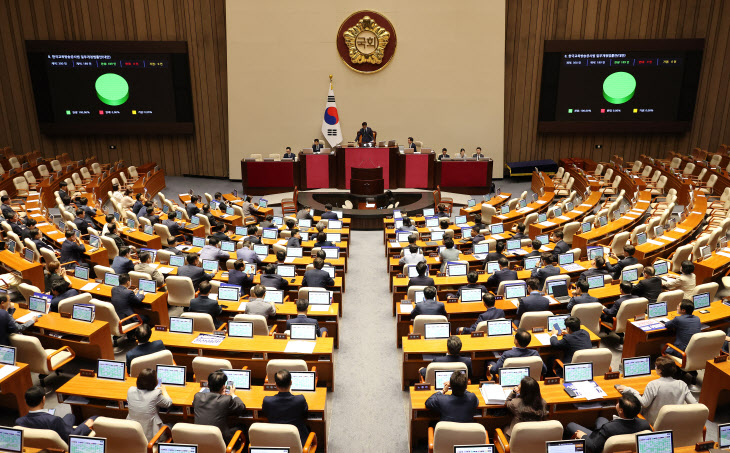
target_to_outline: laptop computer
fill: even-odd
[[[88,280],[89,276],[90,269],[88,267],[82,266],[76,266],[74,270],[74,276],[82,280]]]
[[[708,308],[711,304],[710,293],[708,292],[702,292],[704,293],[697,294],[693,296],[693,302],[695,310],[704,309]]]
[[[568,289],[567,283],[565,280],[547,281],[547,291],[548,295],[552,295],[555,300],[559,302],[565,302],[569,300]]]
[[[590,232],[592,228],[592,224],[589,222],[583,222],[581,225],[581,232],[584,233]]]
[[[428,323],[424,324],[424,339],[447,339],[450,335],[450,325],[449,321],[444,323]]]
[[[192,246],[195,247],[199,247],[201,248],[205,246],[205,238],[199,237],[193,237],[192,240]]]
[[[232,252],[236,251],[236,246],[235,242],[229,241],[222,241],[221,244],[221,250],[225,252]]]
[[[50,300],[44,297],[30,296],[29,299],[29,310],[34,312],[46,314],[48,309]]]
[[[504,224],[500,223],[495,223],[497,224],[490,224],[489,226],[490,232],[492,235],[496,235],[504,233]]]
[[[486,265],[486,271],[488,274],[492,274],[499,270],[500,268],[498,261],[488,261]]]
[[[642,245],[647,242],[647,236],[645,232],[640,232],[642,233],[638,233],[636,236],[637,245]]]
[[[126,365],[124,361],[118,361],[99,359],[97,361],[97,378],[102,379],[106,379],[118,381],[125,381],[125,369]]]
[[[565,320],[570,316],[568,315],[554,315],[554,316],[548,316],[547,327],[548,332],[553,329],[564,331],[566,330],[565,324]],[[556,329],[556,325],[558,328],[560,329]]]
[[[437,370],[433,373],[435,373],[435,390],[442,390],[445,383],[450,383],[450,378],[454,371],[452,370]],[[463,369],[462,372],[463,374]]]
[[[281,264],[276,267],[276,273],[282,277],[286,278],[290,278],[295,277],[296,274],[294,265],[287,265]]]
[[[439,241],[443,240],[444,235],[444,231],[432,231],[431,234],[431,241]]]
[[[299,258],[303,257],[303,248],[301,247],[287,247],[286,250],[286,256],[289,257]]]
[[[540,256],[533,256],[531,257],[526,257],[524,260],[524,269],[527,270],[531,270],[538,266],[541,260]]]
[[[84,436],[70,435],[68,444],[69,448],[69,453],[105,453],[106,449],[107,439],[100,437],[88,437]]]
[[[720,448],[730,448],[730,423],[718,424],[718,442]]]
[[[582,363],[573,363],[564,365],[564,383],[586,381],[593,381],[593,362],[584,362]]]
[[[185,260],[184,256],[175,255],[171,255],[173,256],[170,256],[169,265],[175,267],[180,267],[185,265]]]
[[[264,228],[262,232],[262,237],[265,239],[276,239],[278,236],[278,231],[280,231],[276,228]]]
[[[403,243],[407,243],[409,236],[414,233],[410,231],[396,231],[396,242]]]
[[[95,316],[94,305],[74,304],[72,308],[72,319],[85,322],[93,322]]]
[[[461,302],[477,302],[482,300],[482,288],[460,288],[460,298]]]
[[[6,427],[0,427],[0,451],[14,453],[23,453],[23,430]]]
[[[216,260],[208,260],[204,259],[203,261],[202,259],[202,267],[205,272],[209,274],[213,274],[217,272],[219,267],[219,262]]]
[[[230,321],[228,324],[228,337],[249,338],[253,338],[253,322],[245,321]]]
[[[283,303],[284,299],[284,290],[267,290],[264,296],[264,301],[271,302],[279,304]]]
[[[453,277],[458,276],[464,276],[467,274],[468,266],[466,263],[452,262],[448,262],[446,269],[447,276]]]
[[[240,287],[236,286],[226,286],[220,285],[218,292],[218,300],[221,301],[236,301],[236,302],[240,300]]]
[[[589,260],[594,260],[599,257],[603,257],[604,253],[604,251],[603,247],[588,247],[587,250],[587,255]]]
[[[487,334],[489,337],[502,336],[512,336],[512,320],[497,319],[499,320],[487,320]]]
[[[309,305],[331,305],[331,296],[329,291],[309,291],[308,294]]]
[[[668,431],[656,431],[651,433],[641,434],[636,434],[636,441],[637,453],[671,453],[674,451],[673,444],[673,438],[672,431],[666,430]]]
[[[651,319],[654,318],[660,318],[659,321],[666,322],[669,320],[666,317],[668,313],[667,302],[662,300],[661,302],[649,303],[647,307],[647,317]]]
[[[633,282],[638,280],[638,269],[636,268],[632,268],[634,269],[623,270],[621,274],[621,281],[626,282]]]
[[[256,255],[260,257],[264,257],[268,256],[269,250],[269,246],[265,244],[254,244],[253,246],[253,250]]]
[[[156,281],[152,280],[144,279],[139,279],[138,286],[139,284],[139,289],[141,294],[151,293],[152,294],[156,293],[157,290],[156,285]]]
[[[584,269],[582,266],[574,262],[575,260],[575,255],[570,252],[562,254],[558,255],[559,261],[559,266],[567,271],[571,272],[580,270]]]
[[[120,276],[118,274],[106,273],[104,277],[104,284],[108,286],[119,286],[120,284],[119,278]]]
[[[184,386],[186,377],[186,366],[160,365],[156,365],[158,380],[163,384],[167,385]]]
[[[622,369],[624,378],[647,376],[651,374],[651,369],[650,356],[639,356],[641,357],[622,358]]]
[[[339,257],[339,247],[331,246],[324,246],[326,247],[321,247],[321,250],[325,252],[326,259],[338,259]]]

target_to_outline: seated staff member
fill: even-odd
[[[495,252],[489,252],[486,257],[485,261],[497,261],[503,258],[507,259],[503,252],[506,246],[506,241],[497,241],[495,244]]]
[[[253,264],[258,264],[262,263],[261,258],[253,251],[252,247],[252,243],[247,239],[243,241],[243,247],[239,249],[236,252],[237,259]]]
[[[482,299],[487,310],[479,315],[475,323],[470,327],[458,328],[457,333],[462,334],[469,334],[476,331],[479,324],[484,321],[495,319],[505,318],[505,312],[501,309],[495,308],[496,299],[494,295],[490,293],[484,293]]]
[[[195,290],[197,291],[199,284],[203,281],[210,281],[213,277],[213,275],[207,273],[199,266],[200,260],[198,254],[192,253],[187,255],[185,265],[178,268],[177,272],[177,276],[182,277],[187,277],[191,278]]]
[[[444,303],[440,302],[436,300],[437,292],[436,288],[433,286],[428,286],[423,290],[424,296],[423,302],[416,303],[415,306],[411,312],[411,320],[414,320],[417,315],[440,315],[447,316],[447,313],[445,309]]]
[[[327,240],[327,235],[326,233],[322,231],[323,232],[318,232],[316,237],[316,241],[313,246],[314,247],[331,247],[334,245],[331,241]]]
[[[291,235],[288,239],[287,242],[286,247],[301,247],[301,235],[299,229],[295,228],[291,230]]]
[[[302,209],[299,210],[296,215],[297,220],[307,219],[311,220],[313,219],[311,214],[310,213],[310,207],[307,205],[303,205]]]
[[[198,313],[206,313],[210,315],[217,330],[223,323],[217,318],[223,313],[223,309],[216,300],[209,298],[209,294],[213,286],[208,281],[202,281],[199,286],[198,297],[191,299],[188,311]]]
[[[568,303],[567,308],[568,313],[570,313],[575,305],[587,303],[591,303],[600,302],[599,299],[589,295],[589,285],[587,280],[578,280],[575,285],[575,289],[571,298]]]
[[[505,428],[504,432],[507,436],[511,436],[512,430],[517,423],[531,421],[545,421],[548,415],[548,410],[546,401],[542,398],[539,383],[530,376],[524,376],[517,387],[508,395],[505,403],[508,411],[512,413],[513,417],[509,426]]]
[[[25,392],[25,401],[29,409],[29,413],[19,418],[15,421],[15,425],[27,428],[40,429],[45,429],[55,431],[61,439],[68,443],[70,435],[88,436],[91,432],[96,416],[91,417],[81,424],[74,428],[75,416],[72,414],[67,414],[63,418],[49,413],[45,408],[45,392],[43,388],[39,386],[33,386]]]
[[[21,333],[34,324],[38,317],[39,316],[34,316],[29,320],[22,324],[16,322],[12,315],[16,309],[5,294],[0,295],[0,346],[9,346],[10,344],[9,338],[10,334]]]
[[[414,142],[413,137],[408,137],[407,141],[407,145],[406,148],[415,149],[416,149],[416,145]]]
[[[487,288],[483,285],[478,283],[478,274],[473,271],[467,273],[467,284],[462,286],[459,288],[460,292],[459,296],[461,299],[461,289],[480,289],[483,294],[487,293]]]
[[[553,329],[550,332],[550,344],[553,348],[563,350],[563,363],[571,363],[575,352],[579,350],[591,349],[592,345],[589,332],[581,328],[581,322],[579,318],[572,316],[565,319],[566,329],[562,336],[562,340],[557,338],[557,330]]]
[[[304,396],[300,394],[294,395],[290,392],[292,381],[290,372],[285,369],[281,369],[275,375],[275,382],[278,392],[276,395],[265,396],[262,405],[262,410],[264,415],[269,423],[292,425],[296,427],[299,432],[301,444],[305,444],[310,431],[306,424],[308,409],[308,405]]]
[[[303,276],[302,285],[304,287],[318,287],[323,288],[335,286],[335,281],[327,272],[323,270],[324,262],[325,261],[318,257],[313,260],[314,269],[307,270]]]
[[[81,243],[80,239],[76,237],[75,230],[68,228],[65,233],[65,239],[61,248],[61,255],[59,261],[62,263],[75,262],[81,265],[84,261],[84,252],[86,251],[85,246]]]
[[[141,251],[139,255],[140,262],[134,266],[134,271],[147,274],[150,278],[156,282],[158,288],[164,286],[164,278],[162,274],[158,271],[156,267],[152,265],[152,256],[150,252],[146,251]]]
[[[466,364],[469,380],[472,376],[472,361],[470,357],[464,357],[459,355],[462,348],[462,342],[458,336],[452,335],[447,340],[447,347],[448,355],[436,357],[433,360],[434,363],[456,363],[460,362]],[[419,372],[424,378],[426,375],[426,367],[420,367]]]
[[[440,414],[440,421],[446,421],[466,423],[473,421],[474,412],[479,403],[478,398],[471,392],[467,390],[468,375],[460,371],[455,371],[451,376],[449,382],[445,383],[442,390],[431,395],[425,402],[425,407]],[[452,394],[448,394],[451,388]]]
[[[673,379],[678,370],[676,363],[670,358],[666,357],[658,357],[655,362],[655,369],[660,377],[648,383],[642,396],[636,390],[628,386],[618,385],[617,390],[623,394],[628,392],[634,394],[639,401],[642,407],[642,413],[648,422],[653,425],[661,408],[666,405],[693,404],[697,402],[684,381]]]
[[[410,244],[408,247],[409,254],[403,254],[399,261],[399,265],[403,266],[411,264],[415,265],[421,262],[425,262],[426,260],[423,254],[419,248],[416,244]]]
[[[323,148],[323,145],[320,144],[318,139],[316,137],[313,141],[312,149],[313,153],[320,153]]]
[[[476,152],[472,154],[472,158],[476,158],[477,160],[481,160],[485,158],[485,157],[482,153],[482,149],[481,147],[477,147],[476,150]]]
[[[244,313],[247,314],[260,315],[269,318],[276,316],[276,306],[272,303],[265,301],[264,298],[266,291],[266,287],[260,284],[253,287],[253,296],[246,305]]]
[[[228,445],[235,434],[236,428],[229,427],[228,422],[229,416],[234,415],[242,415],[246,409],[245,404],[236,396],[235,386],[230,389],[230,394],[226,395],[225,392],[228,379],[223,371],[215,371],[208,376],[208,386],[209,392],[204,393],[198,392],[194,395],[193,408],[195,416],[195,424],[215,426],[219,429],[223,436],[225,444]]]
[[[488,365],[488,370],[495,379],[500,370],[503,366],[505,361],[510,358],[515,358],[540,356],[538,351],[527,348],[532,340],[531,334],[526,329],[519,329],[515,332],[514,339],[514,347],[510,350],[503,352],[497,362],[490,362]],[[542,374],[545,375],[547,371],[547,366],[543,363],[542,370]]]
[[[177,248],[177,244],[178,240],[176,236],[170,236],[167,241],[166,244],[163,248],[163,250],[169,252],[174,255],[177,256],[182,256],[184,255],[182,251]]]
[[[167,215],[167,219],[163,220],[161,224],[168,228],[169,232],[172,236],[176,237],[182,234],[180,230],[180,225],[175,221],[177,217],[177,211],[171,210]]]
[[[228,271],[228,283],[232,285],[236,285],[242,288],[243,292],[248,292],[253,285],[253,280],[254,274],[249,274],[244,272],[245,266],[245,261],[239,259],[234,262],[234,268]]]
[[[230,237],[225,234],[226,228],[225,224],[221,223],[210,227],[212,234],[208,238],[214,238],[221,242],[226,241],[230,241]]]
[[[643,270],[644,279],[640,280],[635,286],[634,284],[631,292],[633,295],[646,298],[651,303],[655,303],[662,291],[662,279],[655,276],[654,268],[650,266],[646,266]]]
[[[297,313],[297,317],[288,319],[286,323],[286,330],[291,331],[291,324],[311,324],[315,325],[315,328],[317,337],[321,337],[323,333],[327,333],[327,328],[321,327],[320,329],[317,319],[307,317],[307,310],[310,302],[306,299],[297,299],[296,303]]]
[[[549,252],[545,252],[541,254],[541,260],[543,264],[543,268],[535,267],[531,272],[531,278],[537,279],[539,288],[544,287],[545,281],[548,277],[558,275],[561,273],[561,269],[554,264],[559,260]]]
[[[46,243],[42,240],[42,236],[40,230],[34,228],[29,230],[29,237],[39,251],[43,248],[47,248],[55,254],[55,249]]]
[[[545,311],[549,309],[550,300],[544,296],[542,294],[538,280],[534,278],[527,279],[527,286],[530,293],[525,297],[519,300],[516,316],[516,320],[519,321],[524,313],[538,311]]]
[[[681,263],[681,275],[673,281],[667,283],[663,283],[663,287],[667,290],[682,290],[684,293],[683,299],[691,299],[695,292],[696,282],[694,271],[694,263],[688,260],[686,260]]]
[[[701,331],[701,323],[699,317],[693,315],[694,305],[691,300],[684,299],[679,305],[677,313],[679,315],[664,324],[667,329],[675,329],[676,335],[674,342],[672,344],[683,351],[685,350],[693,335]],[[672,348],[667,348],[666,353],[679,357],[681,355]]]
[[[625,434],[633,434],[645,430],[652,430],[651,426],[647,420],[641,418],[637,418],[641,410],[641,404],[634,394],[626,393],[617,401],[616,410],[619,416],[611,421],[603,417],[599,417],[596,421],[596,429],[593,431],[573,422],[568,423],[565,429],[565,435],[567,439],[573,437],[586,440],[586,449],[590,452],[597,453],[603,451],[605,444],[610,437]]]
[[[635,247],[630,244],[626,244],[623,249],[624,251],[624,257],[618,257],[612,252],[609,253],[610,256],[619,259],[617,263],[613,265],[609,262],[606,263],[606,267],[612,274],[614,280],[620,279],[622,270],[626,267],[631,265],[638,264],[638,259],[633,256],[635,252]]]
[[[289,289],[289,285],[288,281],[276,273],[277,266],[272,263],[268,263],[264,268],[264,274],[260,274],[260,284],[268,288],[273,288],[285,291]]]
[[[422,261],[416,264],[416,269],[419,276],[409,278],[408,285],[408,289],[412,286],[435,286],[434,278],[426,275],[429,267],[425,261]]]
[[[592,267],[585,271],[581,272],[578,280],[587,280],[587,278],[591,276],[602,275],[609,275],[610,273],[606,266],[606,260],[602,257],[596,257],[592,262]]]
[[[120,320],[128,317],[134,314],[134,308],[143,307],[144,294],[140,294],[139,289],[131,290],[131,282],[129,274],[121,274],[119,277],[119,286],[112,287],[111,294],[111,303],[114,307],[117,314]]]
[[[438,160],[449,159],[451,158],[447,152],[447,148],[442,148],[442,151],[440,155],[438,155]]]
[[[285,150],[285,152],[282,157],[284,159],[295,159],[296,155],[292,152],[291,147],[286,147]]]
[[[622,303],[627,300],[636,298],[638,297],[631,294],[633,286],[630,282],[621,282],[619,286],[620,290],[620,297],[615,301],[611,307],[604,307],[602,312],[601,318],[604,322],[611,323],[616,316]]]
[[[488,286],[498,288],[500,283],[506,281],[517,280],[517,273],[515,270],[509,269],[509,263],[508,258],[502,257],[498,259],[498,262],[500,269],[488,277],[487,284]]]
[[[112,268],[116,274],[122,274],[127,273],[135,269],[135,265],[133,261],[129,258],[130,248],[125,246],[121,248],[120,247],[118,255],[114,259],[111,265],[111,269]],[[149,256],[149,252],[142,252],[148,254]]]
[[[137,345],[126,353],[126,364],[128,373],[131,369],[131,362],[136,358],[165,350],[165,346],[161,340],[150,341],[152,331],[150,326],[147,324],[142,324],[132,332],[137,341]]]
[[[107,231],[103,236],[107,237],[113,240],[118,249],[126,246],[126,245],[118,233],[118,228],[116,224],[112,223],[106,225]]]

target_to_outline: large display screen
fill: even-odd
[[[41,132],[48,134],[184,134],[193,132],[193,119],[187,44],[183,42],[55,41],[26,41],[26,49]]]
[[[693,116],[700,73],[704,40],[631,40],[545,41],[538,130],[544,132],[672,132],[688,130]]]

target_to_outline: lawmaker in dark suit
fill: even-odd
[[[198,267],[199,259],[198,254],[189,254],[186,258],[187,264],[178,268],[177,276],[191,278],[194,288],[197,290],[201,281],[210,281],[213,276],[207,273],[200,267]]]
[[[175,236],[171,236],[168,240],[166,245],[162,249],[168,252],[169,252],[173,255],[178,256],[183,256],[183,252],[177,248],[177,239]]]
[[[565,319],[566,329],[562,336],[562,340],[557,338],[557,330],[552,329],[550,333],[550,343],[553,348],[563,350],[563,363],[571,363],[574,353],[579,350],[587,349],[591,349],[592,345],[589,332],[585,330],[581,329],[581,322],[579,318],[571,316]]]
[[[51,300],[50,307],[50,312],[58,312],[58,306],[61,301],[67,298],[75,296],[79,294],[78,291],[70,287],[70,285],[65,279],[53,281],[51,294],[52,293],[53,297]]]
[[[331,220],[329,219],[337,220],[338,218],[337,214],[336,213],[332,211],[333,207],[331,204],[326,204],[325,207],[325,212],[322,213],[321,218],[321,219],[326,220]]]
[[[495,319],[505,318],[505,312],[501,309],[495,308],[496,299],[494,295],[490,293],[484,293],[482,300],[487,310],[479,315],[475,323],[470,327],[460,328],[458,331],[459,334],[469,334],[476,331],[479,324],[484,321]]]
[[[268,263],[264,268],[264,274],[260,275],[260,284],[267,288],[273,288],[281,290],[288,290],[289,286],[289,282],[285,279],[276,273],[277,265],[272,263]]]
[[[566,253],[570,250],[570,245],[563,240],[563,231],[557,231],[553,233],[553,238],[555,242],[556,242],[552,252],[555,261],[557,261],[559,255]]]
[[[84,211],[80,208],[76,210],[76,217],[73,221],[77,228],[81,233],[83,235],[87,235],[88,233],[89,222],[86,220],[86,216]]]
[[[476,151],[473,155],[472,153],[472,158],[474,158],[478,160],[481,160],[485,158],[485,157],[482,153],[482,148],[477,146]]]
[[[424,260],[416,264],[416,269],[418,273],[418,276],[409,278],[408,284],[408,288],[412,286],[435,286],[434,279],[426,275],[429,267]]]
[[[297,311],[297,317],[288,319],[286,323],[286,330],[291,330],[291,324],[314,324],[315,326],[316,334],[319,338],[322,334],[327,332],[327,328],[320,328],[317,319],[307,317],[307,310],[310,302],[306,299],[297,299],[296,303]]]
[[[15,309],[9,301],[7,295],[0,295],[0,345],[5,346],[9,346],[10,344],[9,338],[10,334],[21,333],[36,322],[37,316],[34,316],[29,320],[22,324],[16,322],[13,316]]]
[[[618,417],[610,421],[603,417],[599,417],[596,421],[596,430],[590,430],[576,423],[572,422],[568,423],[565,429],[565,438],[571,438],[575,435],[576,438],[586,440],[586,449],[590,452],[595,453],[599,453],[603,451],[605,444],[610,437],[625,434],[633,434],[645,430],[652,430],[651,426],[648,421],[642,418],[637,418],[641,410],[641,403],[633,393],[628,392],[623,394],[616,405]]]
[[[530,239],[528,235],[526,233],[525,235],[526,226],[524,223],[520,223],[516,226],[517,232],[517,233],[513,235],[511,239]]]
[[[610,273],[606,266],[606,260],[602,257],[597,257],[593,262],[593,266],[580,274],[579,280],[587,280],[588,277],[599,275],[609,275]]]
[[[253,285],[253,280],[254,274],[248,274],[244,272],[245,266],[244,261],[239,259],[234,262],[234,268],[228,271],[228,283],[232,285],[236,285],[241,287],[244,291],[248,291]]]
[[[45,391],[40,386],[33,386],[25,392],[25,401],[29,409],[29,413],[17,419],[14,424],[27,428],[40,429],[46,429],[55,431],[61,439],[68,443],[70,435],[88,436],[91,432],[95,417],[88,419],[83,423],[74,428],[73,425],[76,417],[72,414],[68,414],[62,418],[58,416],[49,414],[44,408],[45,404]]]
[[[531,278],[527,282],[528,290],[531,292],[525,298],[520,299],[516,315],[516,319],[519,321],[524,313],[529,312],[549,310],[549,306],[550,300],[543,296],[539,289],[539,283],[537,279]]]
[[[132,210],[135,215],[138,215],[140,210],[143,208],[144,204],[144,197],[143,193],[140,192],[135,195],[136,200],[135,201],[132,207]]]
[[[191,202],[186,205],[186,211],[188,215],[189,219],[201,212],[197,205],[197,204],[200,200],[200,196],[196,195],[192,195],[190,201]]]
[[[208,297],[212,286],[208,281],[202,281],[199,286],[199,296],[190,300],[189,312],[202,313],[206,313],[211,316],[217,330],[223,323],[217,318],[223,313],[223,308],[218,304],[217,300],[214,300]]]
[[[134,314],[134,308],[143,306],[142,302],[144,298],[144,294],[139,294],[139,290],[132,291],[130,288],[131,282],[129,274],[121,274],[119,277],[119,286],[112,287],[111,296],[111,303],[114,307],[117,314],[120,320],[125,318]]]
[[[305,272],[302,282],[302,286],[307,287],[319,287],[324,288],[334,286],[334,280],[327,272],[323,270],[324,264],[324,260],[320,258],[315,258],[313,261],[314,269],[311,269]]]
[[[300,394],[294,396],[290,391],[292,381],[290,371],[282,369],[275,374],[275,381],[278,392],[277,395],[265,396],[263,400],[262,407],[263,412],[269,423],[284,424],[294,425],[299,432],[301,443],[305,444],[310,431],[306,424],[308,409],[308,405],[304,396]]]
[[[41,238],[41,233],[39,229],[34,228],[29,231],[30,238],[35,245],[39,252],[43,248],[47,248],[55,253],[55,250],[49,245],[44,242]]]
[[[357,142],[361,137],[362,139],[361,144],[365,144],[373,142],[375,139],[375,134],[373,130],[369,126],[368,128],[367,122],[362,122],[362,128],[357,132],[356,139]]]
[[[554,265],[558,260],[549,252],[541,253],[541,259],[543,263],[544,267],[540,268],[536,266],[531,272],[531,278],[537,279],[540,289],[544,288],[545,280],[549,277],[558,275],[562,272],[559,267]]]
[[[436,288],[433,286],[429,286],[424,289],[424,302],[416,303],[411,313],[411,320],[415,319],[416,316],[421,315],[440,315],[447,316],[447,313],[445,309],[444,303],[436,301]]]
[[[625,267],[633,265],[638,263],[638,259],[633,256],[635,252],[635,247],[629,243],[624,246],[624,256],[621,260],[620,258],[617,263],[612,265],[609,261],[605,264],[610,273],[611,272],[615,280],[619,279],[622,271]],[[616,256],[611,252],[611,256],[615,258]]]
[[[447,153],[447,149],[446,148],[442,148],[442,152],[439,156],[438,154],[438,160],[449,159],[450,159],[450,157]]]
[[[500,269],[488,277],[487,281],[487,285],[493,287],[498,287],[501,282],[513,280],[517,280],[517,272],[513,270],[509,269],[509,262],[507,258],[501,257],[498,261]]]
[[[510,358],[514,358],[540,356],[538,351],[526,348],[531,343],[532,336],[528,331],[523,329],[518,329],[514,337],[514,347],[510,350],[503,352],[498,360],[498,361],[490,363],[489,371],[494,378],[496,374],[498,374],[500,369],[504,366],[505,361]],[[542,374],[545,375],[547,371],[547,368],[543,362],[542,370]]]
[[[693,335],[701,331],[701,323],[699,317],[693,315],[694,305],[691,300],[683,300],[680,304],[677,311],[678,315],[665,324],[665,327],[669,329],[675,329],[676,337],[672,344],[683,351],[685,350]],[[673,349],[668,347],[667,352],[677,356],[680,355]]]
[[[627,300],[636,298],[638,297],[631,294],[633,286],[630,282],[622,282],[619,286],[620,290],[620,297],[615,301],[611,307],[604,307],[601,317],[604,322],[612,322],[614,317],[616,316],[622,303]]]
[[[177,211],[172,211],[167,214],[168,218],[162,221],[162,225],[166,226],[172,236],[178,236],[181,234],[180,227],[175,220],[177,216]]]
[[[119,253],[114,259],[110,267],[114,270],[114,273],[119,274],[129,273],[129,272],[134,270],[134,264],[128,256],[130,251],[129,247],[126,246],[119,249]]]
[[[573,295],[570,300],[567,307],[567,312],[571,313],[572,308],[576,305],[580,304],[589,303],[599,302],[599,299],[589,295],[589,283],[585,280],[580,280],[575,284],[576,288],[573,292]]]
[[[152,333],[150,326],[147,324],[143,324],[136,329],[135,328],[134,334],[137,340],[137,345],[126,353],[126,364],[128,372],[131,370],[131,362],[136,358],[165,350],[165,346],[161,340],[156,340],[152,342],[149,341]]]
[[[498,261],[502,258],[506,258],[503,252],[507,244],[503,241],[497,241],[495,245],[495,252],[489,252],[486,257],[485,261]]]
[[[414,142],[413,137],[408,137],[407,144],[407,148],[414,149],[416,149],[416,145]]]
[[[468,423],[473,421],[474,412],[479,403],[478,398],[472,393],[466,390],[467,387],[468,377],[464,372],[456,371],[451,375],[449,383],[445,383],[442,391],[435,393],[428,398],[425,403],[425,407],[440,414],[440,421],[446,421]],[[449,388],[452,390],[452,394],[448,395]]]
[[[314,153],[319,153],[322,151],[323,147],[323,145],[319,143],[319,140],[315,138],[312,147],[313,154]]]
[[[292,152],[291,147],[286,147],[285,152],[282,157],[284,159],[295,159],[296,155]]]
[[[480,289],[482,292],[482,294],[486,294],[488,290],[487,290],[486,286],[478,283],[478,274],[473,271],[467,273],[467,284],[459,288],[459,299],[461,299],[461,294],[462,290],[467,289]]]
[[[632,294],[637,296],[646,298],[651,303],[655,303],[662,291],[662,279],[655,276],[654,267],[648,266],[643,268],[644,279],[639,281],[634,287],[633,285]]]
[[[433,359],[433,363],[456,363],[460,362],[466,364],[469,380],[472,376],[472,361],[470,357],[464,357],[459,355],[462,348],[462,343],[459,337],[454,334],[447,339],[447,348],[448,354],[444,356],[440,356]],[[422,366],[419,371],[421,376],[425,377],[427,368]]]
[[[208,386],[209,392],[205,393],[196,393],[193,402],[193,406],[195,417],[195,424],[215,426],[220,429],[224,440],[224,444],[228,445],[234,436],[236,429],[228,426],[228,417],[231,415],[241,415],[246,409],[245,404],[236,396],[235,387],[230,389],[230,395],[224,394],[226,390],[227,377],[222,370],[211,373],[208,377]]]
[[[83,262],[83,255],[85,251],[85,247],[76,237],[74,230],[70,229],[65,232],[65,239],[62,245],[60,261],[62,263],[75,262],[79,264]]]

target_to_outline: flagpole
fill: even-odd
[[[329,76],[330,82],[330,89],[333,89],[332,81],[333,77],[334,76],[330,74]]]

